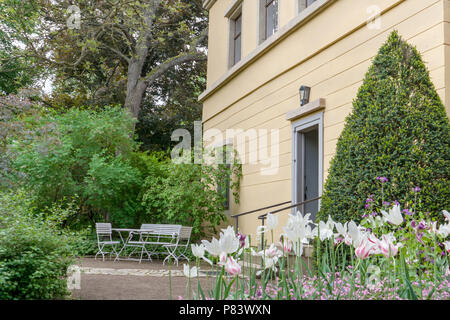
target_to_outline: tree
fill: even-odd
[[[33,91],[27,90],[21,90],[18,95],[10,94],[6,96],[0,96],[0,192],[3,189],[10,189],[13,185],[12,181],[10,177],[15,172],[12,164],[16,156],[14,150],[10,147],[14,141],[21,140],[33,140],[34,136],[43,133],[36,129],[29,127],[23,119],[39,110],[39,105],[33,102]]]
[[[20,89],[31,85],[38,72],[30,67],[31,61],[21,56],[21,50],[17,45],[13,43],[12,39],[9,35],[11,30],[6,26],[5,26],[0,23],[0,95],[17,94]],[[3,4],[0,2],[0,12],[3,8]]]
[[[139,0],[134,1],[122,0],[79,0],[75,8],[71,0],[32,0],[26,1],[6,0],[2,2],[5,9],[0,15],[1,25],[8,25],[9,34],[26,46],[24,53],[27,57],[36,59],[39,64],[56,71],[56,77],[66,81],[64,88],[83,83],[78,91],[91,99],[105,95],[114,99],[123,99],[123,105],[131,111],[134,117],[138,117],[146,90],[169,70],[187,63],[193,63],[206,60],[204,47],[207,34],[207,19],[200,0]],[[23,22],[23,15],[33,17],[30,22]]]
[[[353,103],[353,112],[347,117],[344,130],[338,140],[336,154],[332,160],[323,195],[321,207],[318,218],[324,221],[330,214],[335,220],[346,221],[352,220],[359,221],[364,210],[365,201],[370,195],[392,201],[398,200],[403,207],[411,194],[411,189],[417,186],[421,188],[420,197],[422,206],[434,216],[442,216],[441,210],[450,208],[450,187],[449,183],[450,163],[450,134],[448,118],[443,105],[430,79],[429,73],[416,49],[401,39],[397,32],[393,32],[376,56]],[[378,176],[386,177],[389,181],[384,186],[382,196],[379,183],[374,179]]]
[[[136,131],[142,144],[141,148],[145,150],[155,150],[166,151],[174,147],[178,142],[171,141],[172,132],[177,129],[187,129],[194,137],[194,121],[201,121],[202,113],[202,104],[198,100],[198,96],[204,91],[206,83],[206,67],[204,63],[199,63],[191,67],[187,65],[183,66],[183,70],[172,70],[163,76],[148,89],[148,92],[143,102],[141,111],[137,125]]]

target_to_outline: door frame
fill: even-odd
[[[301,201],[301,200],[297,198],[299,186],[296,180],[303,164],[297,161],[301,151],[298,147],[300,146],[299,141],[299,137],[302,137],[301,132],[307,132],[317,126],[318,132],[318,157],[319,161],[318,166],[318,193],[320,198],[322,196],[323,184],[323,163],[324,159],[323,150],[323,111],[312,115],[292,122],[292,205]],[[294,214],[299,208],[292,208]],[[321,202],[319,199],[318,207],[320,211]],[[300,188],[303,183],[303,179],[301,179]],[[302,157],[301,161],[303,162],[304,158]]]

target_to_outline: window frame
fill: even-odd
[[[282,1],[276,0],[259,0],[259,5],[260,9],[258,22],[259,26],[258,31],[259,29],[258,44],[259,45],[260,44],[269,38],[279,30],[280,24],[280,2]],[[267,26],[268,28],[267,19],[267,8],[273,4],[273,2],[276,2],[276,7],[277,17],[275,21],[274,20],[274,25],[276,22],[276,26],[274,29],[273,33],[269,36],[268,37]]]
[[[308,4],[308,1],[310,0],[298,0],[296,1],[297,11],[296,9],[297,13],[298,14],[310,7],[318,0],[312,0],[314,1],[310,4]],[[303,5],[302,3],[304,3],[304,7]]]
[[[232,67],[242,60],[242,46],[243,40],[242,42],[243,28],[243,17],[242,2],[233,12],[233,13],[228,16],[229,20],[229,39],[228,67],[230,68]],[[239,60],[236,60],[236,40],[238,37],[240,40],[240,55]],[[236,34],[236,22],[240,17],[240,32],[238,36]]]

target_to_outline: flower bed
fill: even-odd
[[[395,202],[391,205],[383,200],[380,208],[375,207],[373,199],[369,197],[366,208],[371,214],[364,213],[364,218],[359,225],[353,221],[344,223],[334,222],[330,216],[326,222],[312,223],[309,213],[303,216],[299,213],[290,215],[278,245],[274,244],[273,231],[278,225],[278,217],[269,214],[267,218],[267,226],[258,230],[259,235],[265,232],[272,233],[272,245],[262,244],[263,250],[258,252],[251,248],[249,238],[241,234],[236,234],[232,226],[222,230],[219,239],[205,240],[199,245],[192,245],[192,252],[197,258],[197,265],[201,258],[215,266],[219,273],[213,290],[204,293],[199,285],[193,291],[193,297],[200,299],[308,299],[367,299],[450,299],[450,272],[449,265],[450,243],[448,236],[450,232],[450,213],[444,210],[441,223],[431,220],[428,213],[416,211],[416,204],[402,211],[399,203]],[[316,249],[314,257],[315,268],[308,268],[302,259],[304,247],[309,244],[314,244]],[[239,263],[244,260],[245,255],[249,255],[251,263],[252,257],[262,262],[261,268],[244,270]],[[197,269],[185,265],[185,275],[191,278],[197,277]],[[295,259],[287,259],[292,254]],[[415,188],[415,192],[419,192],[420,188]]]

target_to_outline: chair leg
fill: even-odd
[[[100,253],[102,256],[104,262],[104,254],[103,250],[105,245],[103,244],[101,247],[99,244],[98,248],[99,246],[99,251],[97,253],[95,257],[95,260],[97,260],[97,257]]]
[[[177,248],[177,247],[172,251],[170,251],[169,247],[165,247],[167,250],[169,254],[167,256],[164,260],[163,263],[164,266],[166,261],[167,260],[171,257],[173,257],[176,262],[176,263],[178,267],[178,259],[176,255],[174,253],[176,252]]]

